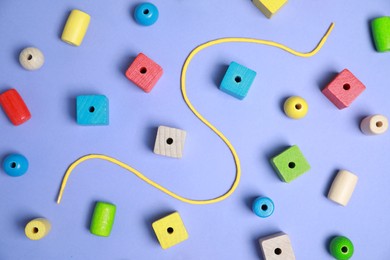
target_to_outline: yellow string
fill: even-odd
[[[241,170],[240,161],[235,149],[229,140],[214,126],[197,111],[188,98],[186,90],[186,76],[189,65],[195,55],[204,49],[212,46],[218,44],[232,42],[240,42],[261,44],[275,47],[297,56],[302,57],[310,57],[316,54],[323,46],[334,27],[334,23],[332,23],[318,44],[311,52],[305,53],[298,52],[286,46],[272,41],[249,38],[222,38],[210,41],[200,45],[191,51],[184,63],[181,74],[181,90],[183,98],[188,107],[198,118],[202,122],[206,125],[216,134],[221,138],[231,151],[236,167],[236,173],[234,182],[228,191],[224,194],[215,198],[204,200],[195,200],[186,198],[176,194],[146,177],[142,173],[130,166],[116,159],[106,155],[94,154],[87,155],[80,158],[71,164],[64,175],[57,200],[58,205],[60,203],[69,177],[73,170],[80,164],[85,161],[93,159],[98,159],[107,161],[117,165],[131,172],[145,182],[172,197],[186,203],[195,204],[209,204],[218,202],[223,200],[230,196],[236,189],[239,183],[241,175]]]

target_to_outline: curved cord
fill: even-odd
[[[334,27],[334,23],[331,24],[325,34],[315,48],[311,52],[305,53],[298,52],[286,46],[272,41],[249,38],[222,38],[210,41],[200,45],[191,51],[184,63],[181,74],[181,90],[183,98],[186,104],[199,120],[211,129],[215,134],[219,136],[228,147],[232,154],[236,167],[236,174],[234,182],[228,191],[224,194],[216,198],[204,200],[195,200],[186,198],[176,194],[148,178],[134,168],[112,157],[104,155],[94,154],[87,155],[80,158],[71,164],[67,170],[63,178],[57,200],[58,205],[60,203],[69,177],[73,170],[80,164],[85,161],[93,159],[99,159],[107,161],[117,165],[131,172],[145,182],[172,197],[186,203],[193,204],[209,204],[218,202],[223,200],[230,196],[236,189],[239,183],[241,175],[241,170],[240,161],[235,149],[229,140],[214,126],[199,113],[189,100],[186,89],[186,77],[189,64],[197,53],[204,49],[218,44],[232,42],[238,42],[253,43],[271,46],[281,49],[287,52],[300,57],[310,57],[316,54],[323,46]]]

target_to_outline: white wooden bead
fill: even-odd
[[[262,238],[260,238],[259,241],[262,251],[264,259],[265,260],[296,260],[295,255],[289,238],[287,234],[281,232]]]
[[[181,158],[183,154],[184,143],[186,136],[186,131],[179,129],[169,127],[165,126],[159,126],[155,143],[154,149],[154,153],[161,155],[177,158]]]
[[[388,120],[385,116],[381,115],[377,114],[379,115],[373,115],[366,117],[361,121],[360,128],[363,133],[367,135],[377,135],[385,133],[387,130],[389,125]]]
[[[343,206],[347,205],[351,197],[356,185],[358,181],[358,177],[354,174],[348,171],[344,170],[340,170],[336,176],[332,184],[328,194],[328,198],[333,201]]]
[[[27,70],[36,70],[42,67],[44,63],[44,56],[42,52],[38,49],[33,47],[29,47],[22,50],[19,56],[19,61],[21,65],[21,66]]]

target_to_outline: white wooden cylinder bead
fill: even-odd
[[[33,47],[29,47],[22,50],[19,56],[19,61],[21,65],[21,66],[27,70],[36,70],[42,67],[44,63],[44,56],[42,52],[38,49]]]
[[[353,193],[358,180],[358,177],[354,174],[348,171],[344,170],[340,170],[334,180],[329,191],[328,195],[328,199],[329,199],[343,206],[347,205]]]
[[[377,114],[378,115],[373,115],[366,117],[361,121],[360,128],[363,133],[367,135],[377,135],[385,133],[387,130],[389,125],[388,120],[385,116]]]

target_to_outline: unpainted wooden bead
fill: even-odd
[[[19,56],[19,61],[22,67],[26,69],[27,70],[36,70],[42,67],[44,63],[44,56],[42,52],[38,49],[33,47],[30,47],[23,49]]]
[[[377,135],[385,133],[387,130],[389,125],[388,120],[384,115],[378,115],[380,114],[376,115],[369,116],[365,118],[361,121],[360,128],[363,133],[367,135]]]

